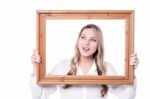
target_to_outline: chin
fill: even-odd
[[[83,54],[80,56],[87,58],[91,57],[92,55],[87,54]]]

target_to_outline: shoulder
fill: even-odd
[[[56,64],[56,67],[63,67],[70,66],[71,60],[69,59],[65,59],[67,60],[62,60]]]
[[[107,69],[109,69],[113,68],[112,64],[108,62],[105,61],[104,63],[104,67]]]
[[[51,73],[53,74],[57,74],[61,75],[65,74],[70,70],[70,66],[71,60],[67,59],[69,60],[62,60],[55,65]]]
[[[112,64],[108,62],[104,62],[104,66],[106,71],[106,75],[116,75],[117,73]]]

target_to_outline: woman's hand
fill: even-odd
[[[134,53],[130,55],[129,64],[129,65],[134,66],[134,72],[137,67],[139,63],[139,60],[136,53]],[[134,73],[134,77],[135,79],[135,75]]]
[[[41,63],[41,57],[38,50],[35,49],[34,48],[33,53],[31,57],[31,61],[33,65],[33,74],[32,72],[31,76],[35,76],[36,72],[36,65],[40,63]]]
[[[35,65],[41,63],[41,57],[38,50],[34,49],[33,52],[32,56],[31,57],[31,61],[33,65]]]
[[[139,60],[136,53],[134,53],[130,55],[129,64],[130,65],[134,66],[134,71],[136,69],[139,63]]]

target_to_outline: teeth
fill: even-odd
[[[84,48],[83,46],[83,50],[87,52],[88,50],[89,52],[90,48]]]
[[[91,48],[82,48],[87,50]]]
[[[85,48],[84,48],[86,50],[90,50]]]

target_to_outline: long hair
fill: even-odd
[[[82,32],[83,32],[84,29],[93,29],[94,33],[95,32],[98,45],[98,47],[96,51],[93,55],[93,57],[95,60],[96,65],[97,69],[98,76],[99,75],[103,75],[105,74],[104,61],[104,50],[103,37],[101,29],[96,25],[94,24],[88,24],[82,28],[79,34],[75,47],[75,54],[71,61],[71,66],[70,71],[66,74],[69,75],[76,75],[77,71],[77,66],[80,60],[80,55],[81,57],[78,47],[78,41],[80,37]],[[102,96],[103,97],[108,91],[108,86],[106,85],[100,85],[102,86],[102,90],[100,91]],[[68,88],[72,86],[72,85],[67,84],[62,87],[66,89]]]

